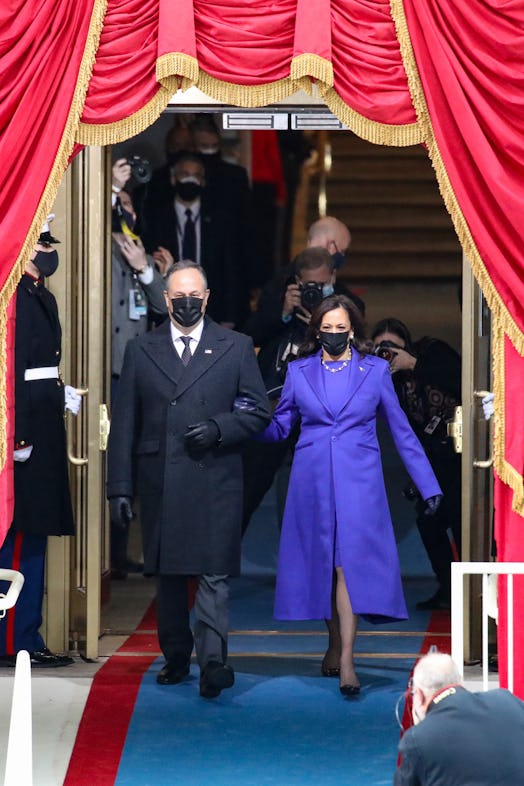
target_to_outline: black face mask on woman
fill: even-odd
[[[320,331],[319,334],[319,338],[321,345],[326,352],[333,357],[337,357],[343,353],[347,347],[349,342],[349,331],[335,333]]]
[[[48,252],[38,250],[35,257],[32,261],[39,271],[44,277],[48,277],[55,273],[57,269],[59,260],[57,251],[54,249]]]
[[[175,321],[180,325],[184,327],[190,327],[196,324],[202,316],[202,310],[203,298],[188,296],[183,296],[171,299],[172,309],[172,315]]]

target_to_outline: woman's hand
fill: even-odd
[[[417,360],[412,354],[403,349],[395,347],[391,349],[393,357],[390,363],[390,368],[392,373],[403,370],[414,370]]]

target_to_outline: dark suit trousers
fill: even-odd
[[[198,577],[198,586],[194,607],[194,636],[190,626],[190,614],[188,606],[188,575],[160,575],[157,580],[157,614],[159,642],[166,661],[189,660],[194,642],[198,663],[202,670],[210,660],[225,663],[227,658],[227,640],[229,621],[228,605],[229,593],[229,576],[205,574]]]

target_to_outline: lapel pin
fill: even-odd
[[[206,354],[212,354],[212,349],[205,349],[204,352]]]

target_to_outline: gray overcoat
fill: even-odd
[[[189,365],[183,365],[172,343],[169,319],[156,330],[128,343],[112,417],[109,447],[107,497],[139,495],[145,573],[198,575],[204,573],[237,575],[240,569],[242,486],[241,443],[265,427],[270,419],[268,403],[251,339],[221,326],[206,317],[202,337]],[[188,426],[212,418],[221,430],[221,445],[197,457],[188,455],[183,436]],[[250,411],[236,409],[235,401],[238,397],[248,397],[254,405]]]

